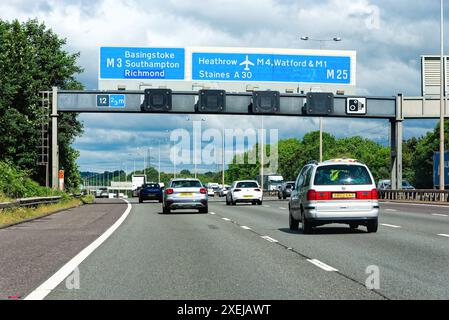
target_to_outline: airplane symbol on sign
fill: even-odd
[[[254,66],[254,62],[253,64],[249,59],[249,57],[250,56],[246,55],[246,60],[239,65],[241,66],[245,65],[245,69],[243,70],[247,71],[250,71],[249,65]]]

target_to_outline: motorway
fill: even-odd
[[[210,201],[208,214],[185,211],[176,211],[169,215],[162,215],[160,203],[139,203],[131,199],[132,209],[124,222],[110,237],[79,265],[80,285],[78,290],[68,289],[64,281],[49,294],[47,299],[256,299],[449,299],[449,207],[385,203],[381,205],[379,233],[368,234],[363,226],[353,232],[345,225],[331,225],[319,227],[313,235],[304,235],[301,230],[293,232],[288,229],[288,201],[265,201],[263,206],[239,205],[235,207],[227,207],[224,202]],[[366,287],[367,269],[375,265],[379,271],[379,288],[371,291]],[[90,210],[104,210],[104,204],[89,206]],[[51,276],[55,268],[48,268],[47,277],[41,277],[42,281]],[[126,206],[118,203],[110,203],[120,208],[123,212]],[[38,270],[47,270],[44,265],[38,265]]]

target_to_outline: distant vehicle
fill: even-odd
[[[163,203],[163,198],[162,189],[159,184],[155,183],[150,183],[148,184],[144,184],[141,189],[139,193],[139,203],[142,203],[146,200],[156,200],[160,202],[158,203]]]
[[[261,186],[263,181],[263,186],[264,190],[273,191],[277,191],[284,181],[284,180],[283,176],[275,174],[268,174],[270,175],[265,175],[261,178],[259,174],[256,178],[256,179],[260,186]]]
[[[290,197],[291,193],[293,190],[295,186],[295,182],[293,181],[289,181],[291,182],[285,182],[280,186],[278,194],[278,198],[280,199],[284,199],[284,200],[288,197]]]
[[[226,196],[226,205],[235,205],[238,203],[251,203],[254,205],[262,205],[263,199],[263,193],[257,181],[237,181],[232,184]]]
[[[382,190],[387,190],[391,189],[391,181],[389,180],[380,180],[378,183],[377,189]],[[405,190],[415,190],[415,187],[410,184],[408,180],[403,180],[402,183],[402,189]]]
[[[219,194],[220,197],[225,197],[229,191],[231,187],[232,186],[226,185],[220,189]]]
[[[209,196],[215,197],[215,193],[218,193],[220,190],[219,184],[217,183],[210,183],[206,185],[208,186],[207,187],[208,195]]]
[[[132,185],[133,195],[134,197],[138,197],[138,190],[137,190],[140,186],[140,188],[147,182],[147,178],[145,174],[144,176],[143,174],[141,175],[132,175]]]
[[[169,214],[172,210],[187,209],[197,209],[201,213],[208,213],[208,199],[207,190],[198,179],[173,179],[164,191],[163,200],[163,214]]]
[[[302,222],[302,227],[305,234],[311,233],[314,227],[335,223],[348,224],[352,230],[362,225],[366,226],[369,233],[378,232],[378,213],[379,209],[378,194],[373,177],[367,166],[353,159],[335,159],[319,163],[314,163],[306,165],[299,174],[295,183],[296,187],[291,196],[289,203],[289,225],[291,230],[298,230],[299,222]]]
[[[108,189],[106,188],[100,188],[96,190],[95,193],[96,198],[108,198],[109,194]]]

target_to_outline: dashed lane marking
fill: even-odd
[[[308,261],[318,267],[328,272],[337,272],[338,270],[316,259],[309,259],[306,261]]]

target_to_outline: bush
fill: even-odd
[[[30,197],[49,196],[67,196],[65,193],[58,191],[53,192],[50,188],[42,187],[36,182],[29,178],[29,172],[17,168],[9,162],[0,161],[0,198],[6,199],[11,198],[13,199]]]

